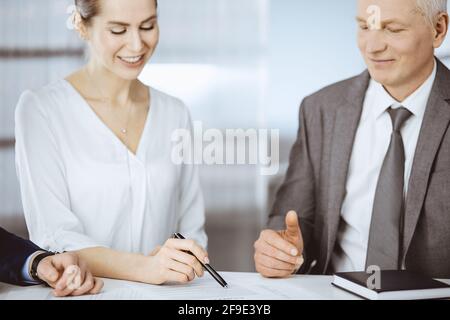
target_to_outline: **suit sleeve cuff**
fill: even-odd
[[[23,280],[25,284],[30,285],[36,285],[40,284],[40,282],[33,279],[31,275],[31,266],[35,257],[39,254],[40,254],[46,251],[36,251],[36,252],[30,255],[27,259],[23,267],[22,268],[21,275]]]

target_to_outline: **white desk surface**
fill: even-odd
[[[331,283],[333,278],[329,276],[321,276],[301,275],[293,276],[287,279],[266,279],[255,273],[241,273],[219,272],[229,285],[228,289],[223,288],[207,273],[205,277],[196,279],[187,285],[169,285],[159,286],[108,279],[104,279],[105,286],[100,294],[95,296],[85,296],[73,298],[62,298],[64,299],[87,300],[225,300],[229,299],[242,300],[359,300],[360,298],[335,287]],[[33,300],[62,299],[53,297],[51,289],[41,286],[23,288],[4,284],[0,284],[0,300]],[[450,284],[450,279],[443,282]]]
[[[255,273],[240,273],[220,272],[221,276],[227,281],[229,288],[224,290],[207,272],[203,278],[198,278],[186,285],[169,285],[157,286],[118,280],[104,279],[104,287],[101,294],[94,296],[86,296],[68,299],[93,300],[180,300],[214,300],[218,299],[278,300],[298,299],[315,300],[335,300],[358,299],[358,297],[341,290],[331,285],[332,277],[326,276],[294,276],[287,279],[266,279]],[[43,286],[29,287],[18,287],[4,284],[0,284],[0,300],[35,300],[60,299],[52,296],[51,289]]]

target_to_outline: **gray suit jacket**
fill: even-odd
[[[330,260],[332,252],[335,248],[342,204],[346,193],[346,183],[350,159],[365,96],[370,80],[370,74],[366,71],[360,75],[330,86],[304,99],[300,109],[300,122],[297,140],[291,151],[289,168],[284,182],[278,192],[269,220],[268,227],[272,229],[285,229],[284,216],[290,210],[297,210],[305,244],[305,263],[299,273],[309,271],[314,274],[323,274],[330,273]],[[403,242],[404,253],[403,260],[408,270],[416,271],[433,277],[450,278],[450,82],[450,71],[438,60],[437,75],[426,110],[414,159],[406,202],[405,228]],[[316,261],[315,267],[311,267],[312,261]]]

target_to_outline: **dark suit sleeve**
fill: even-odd
[[[37,251],[41,250],[40,248],[29,241],[25,240],[5,231],[4,229],[0,228],[0,282],[3,282],[15,285],[26,285],[23,280],[21,274],[22,269],[28,257]]]
[[[288,170],[284,181],[277,193],[275,202],[272,209],[269,217],[268,228],[275,230],[283,230],[286,228],[285,223],[285,215],[291,210],[295,210],[299,216],[299,220],[304,242],[304,252],[305,262],[304,266],[300,271],[302,273],[308,264],[308,257],[311,257],[311,241],[314,223],[315,201],[315,184],[314,173],[309,151],[308,138],[308,130],[305,110],[306,98],[300,107],[299,118],[299,127],[297,139],[291,151]]]

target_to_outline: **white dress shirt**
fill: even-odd
[[[349,171],[346,186],[346,196],[343,203],[336,245],[331,262],[335,272],[365,271],[365,267],[372,213],[376,189],[383,162],[389,146],[393,129],[391,117],[387,111],[389,107],[395,108],[404,107],[413,114],[404,125],[401,131],[405,149],[405,199],[416,147],[427,104],[437,72],[437,65],[435,61],[434,70],[428,79],[412,94],[401,103],[397,102],[384,88],[381,84],[372,79],[367,90],[363,106],[362,115],[357,131],[349,166]]]
[[[163,244],[174,232],[178,232],[206,247],[207,239],[204,229],[204,205],[196,166],[174,164],[171,158],[173,143],[170,139],[173,131],[180,128],[191,130],[191,120],[187,109],[182,102],[154,89],[150,89],[151,103],[144,130],[135,156],[100,119],[73,86],[65,80],[60,80],[39,90],[25,92],[21,97],[16,110],[16,165],[20,184],[25,216],[31,239],[43,249],[60,252],[100,246],[128,252],[148,254],[157,246]]]

